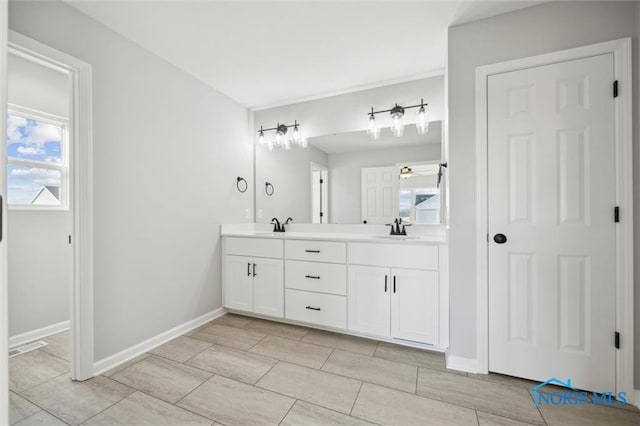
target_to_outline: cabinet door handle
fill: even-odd
[[[255,278],[256,274],[256,265],[254,262],[253,267],[253,275]]]
[[[320,276],[305,275],[305,278],[310,279],[320,279]]]
[[[247,263],[247,276],[251,276],[251,263]]]
[[[395,295],[396,291],[396,277],[394,274],[393,279],[393,292]]]
[[[384,290],[386,294],[388,290],[388,275],[385,275],[385,279]]]
[[[311,250],[307,249],[306,251],[305,249],[305,253],[320,253],[320,250]]]
[[[322,309],[319,307],[316,308],[311,306],[306,306],[306,308],[305,309],[317,311],[319,311]]]

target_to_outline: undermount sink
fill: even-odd
[[[383,239],[396,240],[409,240],[418,239],[421,237],[416,236],[396,235],[384,235],[380,236],[375,236],[375,238]]]

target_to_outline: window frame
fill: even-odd
[[[60,205],[54,205],[9,204],[7,199],[7,209],[12,210],[43,211],[69,211],[70,207],[69,185],[70,181],[69,160],[70,159],[69,152],[70,148],[69,139],[69,120],[66,118],[13,104],[8,104],[7,115],[11,115],[56,126],[61,128],[61,138],[60,155],[61,163],[52,163],[35,160],[22,159],[14,157],[10,157],[6,151],[5,154],[7,161],[7,167],[13,165],[13,166],[37,168],[48,170],[55,170],[61,172],[60,193]],[[7,182],[9,178],[7,175]]]

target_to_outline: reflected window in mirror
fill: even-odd
[[[399,204],[398,209],[399,216],[405,222],[416,224],[441,224],[440,209],[441,205],[440,194],[437,184],[437,165],[429,164],[416,164],[411,166],[409,173],[401,173],[399,186],[398,197]]]

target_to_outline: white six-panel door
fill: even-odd
[[[554,377],[565,380],[570,377],[577,388],[606,392],[615,389],[615,298],[614,151],[613,54],[598,56],[490,76],[488,80],[489,325],[489,367],[491,371],[542,381]],[[507,239],[503,244],[494,241],[495,234],[503,234]]]
[[[383,224],[392,222],[397,215],[397,209],[396,205],[397,201],[398,183],[399,176],[397,167],[393,166],[379,167],[362,168],[361,173],[361,198],[362,220],[370,224]]]

